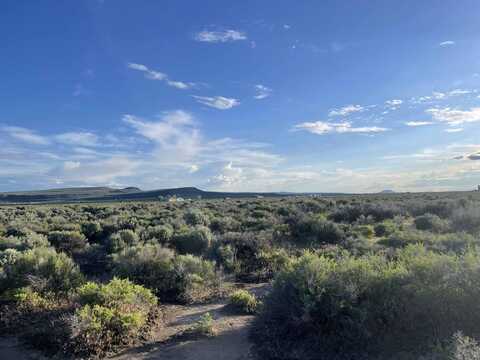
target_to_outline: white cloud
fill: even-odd
[[[130,69],[138,71],[143,72],[145,77],[152,80],[165,80],[167,77],[167,75],[163,73],[157,71],[151,70],[146,66],[142,64],[132,63],[128,63],[127,65]]]
[[[452,96],[464,95],[469,94],[473,92],[470,90],[460,89],[456,89],[451,91],[448,93],[451,97]]]
[[[175,81],[169,80],[168,79],[167,84],[170,86],[180,89],[188,89],[192,87],[194,85],[191,83],[187,83],[179,81]]]
[[[194,127],[195,123],[191,114],[182,110],[163,112],[159,121],[150,121],[131,115],[124,115],[123,121],[130,125],[135,129],[137,133],[156,144],[155,152],[153,155],[163,163],[175,164],[175,162],[182,163],[189,161],[200,151],[201,143],[201,138],[199,130]]]
[[[205,30],[195,34],[194,38],[196,41],[212,43],[222,43],[242,40],[246,40],[247,38],[246,34],[243,32],[235,30],[211,31]]]
[[[90,146],[90,147],[98,145],[98,136],[90,132],[68,132],[62,134],[56,135],[55,138],[58,142],[63,143],[69,145]]]
[[[433,122],[427,121],[409,121],[411,122],[406,122],[405,125],[412,127],[416,127],[430,125],[434,124]]]
[[[352,113],[361,112],[365,110],[361,105],[348,105],[338,109],[334,109],[330,110],[329,115],[330,116],[346,116],[352,114]]]
[[[228,98],[221,96],[210,97],[200,96],[194,96],[196,95],[192,96],[200,103],[220,110],[225,110],[230,109],[236,106],[240,105],[240,101],[236,99],[232,98]]]
[[[76,169],[80,167],[80,162],[69,161],[65,161],[63,165],[64,170],[66,171],[70,171]]]
[[[290,25],[286,24],[284,24],[283,27],[285,30],[288,30],[292,27]]]
[[[132,63],[128,63],[127,66],[131,69],[145,72],[149,72],[149,71],[148,67],[142,64]]]
[[[411,99],[411,102],[416,104],[421,103],[431,102],[437,100],[445,100],[451,97],[466,95],[475,93],[478,91],[476,90],[458,89],[454,89],[454,90],[443,92],[434,91],[431,95],[423,96],[416,98],[415,97]]]
[[[18,140],[35,145],[48,145],[50,142],[48,138],[35,134],[35,132],[29,129],[13,126],[5,126],[1,128],[10,136]]]
[[[455,42],[451,40],[446,40],[448,41],[444,41],[440,43],[439,42],[439,46],[444,47],[455,45]]]
[[[256,84],[258,85],[255,85],[256,95],[253,97],[256,99],[264,99],[268,97],[272,94],[272,89],[260,84]]]
[[[241,182],[244,178],[243,174],[244,170],[240,167],[234,167],[232,162],[230,162],[225,166],[223,167],[222,171],[218,174],[207,180],[218,188],[222,189],[226,187],[228,188],[237,183]]]
[[[458,110],[447,107],[445,108],[431,108],[426,110],[426,112],[432,115],[433,119],[440,122],[444,122],[450,125],[459,125],[464,123],[475,122],[480,121],[480,107],[475,107],[468,110]]]
[[[331,123],[319,121],[314,122],[306,122],[296,125],[293,129],[300,130],[304,130],[315,134],[322,135],[330,133],[376,133],[388,131],[390,129],[375,126],[371,127],[352,127],[351,123],[347,122],[335,123]]]
[[[124,115],[123,121],[134,127],[138,133],[148,139],[162,143],[169,141],[169,140],[182,132],[182,128],[193,124],[193,118],[191,114],[182,110],[175,110],[177,111],[164,112],[161,118],[161,121],[155,122],[146,121],[133,115]]]
[[[198,165],[194,164],[190,166],[189,169],[189,173],[194,173],[198,171],[200,169]]]
[[[446,129],[443,131],[450,133],[462,132],[465,129],[461,128],[448,128],[450,129]]]
[[[403,100],[397,99],[391,99],[393,100],[388,100],[385,102],[385,106],[389,109],[391,110],[395,110],[398,109],[403,102]]]
[[[176,81],[169,79],[168,75],[164,73],[150,69],[146,66],[142,64],[134,63],[127,63],[127,67],[133,70],[139,71],[144,73],[145,78],[152,80],[165,81],[167,85],[174,87],[178,89],[189,89],[196,85],[190,82],[188,83],[180,81]]]

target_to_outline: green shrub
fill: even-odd
[[[394,232],[395,232],[396,228],[394,224],[390,221],[384,221],[384,222],[376,224],[374,227],[375,236],[379,237],[388,236]]]
[[[172,250],[165,248],[160,245],[148,244],[128,248],[123,251],[118,253],[113,256],[113,272],[118,276],[124,278],[128,278],[151,289],[162,298],[170,299],[175,298],[174,269],[174,254]]]
[[[210,228],[213,232],[220,233],[224,233],[227,231],[233,231],[238,230],[239,226],[238,222],[232,218],[228,216],[223,216],[221,217],[216,217],[211,220],[210,224]]]
[[[11,235],[5,238],[0,237],[0,250],[13,249],[23,251],[28,249],[32,249],[36,247],[47,247],[50,245],[47,239],[44,235],[32,232],[28,232],[24,235],[20,236],[15,236]]]
[[[4,290],[21,288],[30,285],[33,280],[37,285],[41,284],[41,290],[44,292],[63,293],[64,294],[69,292],[83,283],[84,279],[77,265],[65,253],[57,253],[54,249],[48,248],[36,248],[19,254],[13,263],[3,265],[3,270],[4,276],[0,283],[0,289]]]
[[[359,234],[364,237],[370,239],[376,234],[372,225],[356,225],[353,230],[354,232]]]
[[[157,302],[156,298],[149,290],[125,280],[114,279],[105,285],[99,285],[95,283],[87,283],[78,290],[78,298],[82,306],[76,311],[73,320],[72,343],[72,350],[79,355],[89,355],[102,356],[108,351],[118,346],[129,344],[139,339],[148,324],[149,317]]]
[[[426,250],[421,246],[410,246],[400,252],[395,260],[390,261],[379,255],[371,255],[359,258],[347,256],[337,259],[310,254],[302,256],[291,270],[283,272],[275,281],[273,290],[267,298],[262,312],[255,325],[252,336],[258,355],[265,359],[335,359],[368,358],[383,355],[387,358],[399,351],[421,352],[438,342],[445,341],[458,329],[468,334],[474,334],[480,331],[480,306],[476,300],[480,294],[480,256],[471,251],[463,256],[435,254]]]
[[[67,299],[59,298],[56,294],[50,293],[41,294],[29,286],[12,291],[10,300],[14,300],[14,304],[0,307],[0,333],[9,335],[10,336],[14,335],[24,342],[46,353],[46,355],[51,356],[64,351],[69,342],[70,330],[70,325],[69,321],[73,310],[71,304]]]
[[[65,252],[70,255],[84,251],[88,244],[87,240],[83,234],[77,231],[53,231],[48,234],[48,241],[59,251]]]
[[[471,206],[467,208],[461,208],[457,209],[452,213],[450,218],[452,226],[455,231],[469,232],[467,233],[478,234],[480,231],[480,207]]]
[[[439,233],[447,231],[449,226],[447,222],[436,215],[427,213],[423,215],[418,216],[414,219],[414,223],[417,229],[425,231],[431,231],[437,233]]]
[[[173,228],[169,225],[159,225],[157,226],[149,227],[144,231],[143,236],[144,240],[147,241],[156,242],[160,244],[165,245],[169,243],[173,235]]]
[[[214,252],[213,256],[226,272],[239,272],[239,265],[236,261],[236,254],[234,249],[231,244],[224,244],[216,243],[213,253]]]
[[[101,224],[95,221],[89,221],[91,222],[86,222],[81,224],[81,230],[85,237],[89,240],[93,242],[95,242],[99,241],[102,235],[102,229]]]
[[[301,245],[310,246],[314,246],[322,244],[336,244],[345,239],[345,235],[338,225],[330,221],[319,218],[300,217],[300,218],[289,219],[289,223],[291,235],[295,242]]]
[[[166,301],[194,302],[213,296],[219,285],[219,279],[213,263],[191,255],[185,255],[175,256],[171,250],[164,248],[159,245],[147,244],[126,249],[122,252],[114,255],[113,262],[113,273],[123,278],[128,278],[151,289],[162,299]]]
[[[215,272],[215,263],[190,255],[180,255],[175,258],[174,263],[174,280],[176,296],[177,301],[188,303],[194,302],[207,299],[215,295],[219,288],[220,284],[220,280],[219,275]]]
[[[245,290],[237,290],[230,296],[229,303],[236,309],[242,312],[242,313],[251,314],[255,313],[257,311],[258,303],[256,297],[252,294]]]
[[[176,235],[174,241],[176,249],[182,254],[190,254],[199,255],[204,254],[211,244],[213,236],[208,228],[203,226],[199,226],[194,229],[190,231],[184,232]]]
[[[208,216],[203,213],[200,209],[189,209],[184,215],[184,219],[187,224],[192,226],[196,226],[200,225],[207,226],[209,225],[209,220]]]
[[[109,253],[114,253],[119,251],[127,247],[136,245],[139,241],[138,235],[133,231],[129,229],[124,229],[110,235],[107,240],[106,246]]]
[[[440,252],[445,252],[452,251],[458,253],[462,252],[469,247],[479,245],[479,240],[466,233],[433,234],[429,232],[414,230],[407,231],[398,231],[392,234],[387,238],[381,240],[378,244],[394,248],[402,248],[414,244],[423,244],[426,248]]]
[[[190,330],[190,333],[194,335],[207,336],[214,336],[216,332],[213,325],[214,321],[212,316],[208,311],[206,314],[202,315],[198,321],[194,324]]]
[[[272,279],[276,274],[289,268],[292,264],[292,259],[289,255],[285,249],[267,249],[269,250],[264,250],[259,253],[256,259],[259,265],[257,270],[251,275],[259,281],[264,281]]]

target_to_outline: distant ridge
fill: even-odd
[[[133,194],[131,193],[142,192],[138,187],[129,187],[121,189],[116,189],[108,187],[73,187],[71,188],[62,188],[43,190],[24,191],[14,192],[8,192],[0,193],[0,203],[25,203],[45,202],[76,201],[87,200],[94,197],[106,197],[114,195]]]
[[[144,200],[154,200],[165,199],[171,197],[196,199],[201,198],[211,199],[218,198],[240,198],[264,196],[267,197],[275,197],[286,196],[286,193],[237,192],[224,192],[204,191],[194,187],[185,187],[155,190],[143,191],[136,187],[128,187],[121,189],[116,189],[108,187],[75,187],[71,188],[63,188],[44,190],[31,191],[9,192],[0,193],[0,204],[17,203],[39,203],[62,202],[90,202],[113,201]]]

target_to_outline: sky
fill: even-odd
[[[470,190],[480,184],[480,2],[476,0],[322,0],[253,0],[231,1],[207,0],[109,0],[45,1],[2,0],[0,10],[0,192],[78,186],[138,186],[144,190],[188,186],[221,191],[360,192]]]

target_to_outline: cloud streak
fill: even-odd
[[[434,124],[434,122],[428,121],[410,121],[403,124],[407,125],[405,126],[413,127],[417,127],[430,125]]]
[[[142,64],[134,63],[128,63],[127,66],[129,69],[137,71],[144,73],[144,78],[151,80],[163,81],[169,86],[184,90],[185,89],[189,89],[195,86],[195,83],[189,82],[188,83],[180,81],[176,81],[169,79],[168,75],[164,73],[157,71],[153,70]]]
[[[210,43],[221,43],[232,42],[236,41],[247,40],[247,35],[243,32],[236,30],[229,29],[231,30],[215,31],[209,31],[205,30],[195,34],[194,38],[196,41]]]
[[[89,147],[93,147],[98,145],[98,137],[96,134],[89,132],[69,132],[61,134],[55,136],[56,141],[65,144],[83,146]]]
[[[260,84],[256,84],[255,87],[256,95],[253,97],[258,100],[264,99],[271,96],[273,90],[270,88]]]
[[[23,142],[35,145],[46,145],[50,144],[50,140],[47,137],[41,136],[32,131],[32,130],[20,127],[12,126],[5,126],[1,128],[5,132],[11,137],[15,139],[19,140]]]
[[[384,132],[390,129],[375,126],[369,127],[353,127],[350,122],[333,123],[318,121],[315,122],[306,122],[299,124],[295,125],[294,130],[302,130],[307,131],[311,133],[319,135],[323,135],[333,133],[345,134],[346,133],[379,133]]]
[[[330,117],[337,116],[347,116],[353,113],[361,112],[365,110],[361,105],[348,105],[341,108],[335,109],[330,110],[329,115]]]
[[[204,96],[199,96],[193,95],[192,97],[198,102],[207,106],[221,110],[227,110],[240,105],[240,101],[234,98],[229,98],[221,96],[208,97]]]
[[[451,40],[446,40],[448,41],[444,41],[440,43],[439,44],[440,47],[447,47],[455,45],[455,42]]]

